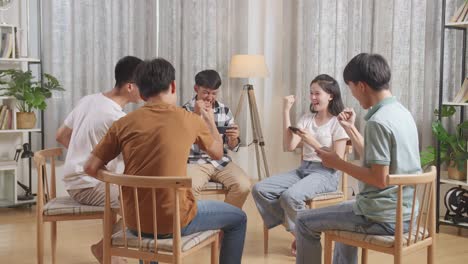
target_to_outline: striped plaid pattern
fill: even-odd
[[[353,232],[336,230],[330,230],[326,232],[340,237],[341,237],[350,239],[354,241],[361,241],[372,244],[377,246],[388,247],[393,247],[395,240],[395,236],[385,235],[373,235]],[[428,235],[427,229],[425,233],[422,227],[418,233],[415,229],[412,233],[411,240],[414,241],[414,237],[417,233],[419,241],[423,238],[423,234]],[[409,233],[405,233],[403,236],[403,246],[407,246],[408,242],[407,241]]]
[[[202,191],[209,190],[222,190],[224,189],[224,185],[222,183],[210,181],[209,182],[205,184],[202,188]]]
[[[84,205],[79,203],[75,201],[70,197],[58,197],[53,199],[46,204],[45,203],[43,214],[48,216],[57,215],[83,215],[97,213],[103,213],[105,207]]]
[[[201,150],[197,144],[193,144],[191,148],[188,160],[188,163],[193,164],[205,164],[210,163],[219,170],[223,169],[231,162],[231,158],[227,154],[227,142],[225,137],[223,137],[224,145],[224,154],[221,160],[212,160],[205,152]],[[220,127],[227,126],[234,124],[234,120],[232,112],[228,107],[221,103],[215,100],[214,108],[214,112],[215,122],[216,126]],[[194,97],[182,107],[188,111],[193,112],[195,107],[196,97]],[[239,143],[233,150],[231,151],[238,151],[239,147]]]
[[[207,239],[217,234],[218,236],[219,230],[210,230],[191,234],[186,236],[182,236],[181,247],[182,252],[189,250]],[[157,239],[158,251],[172,252],[173,244],[173,239],[172,238],[168,239]],[[127,243],[129,248],[138,248],[138,237],[128,230],[126,231]],[[123,232],[119,231],[112,236],[112,246],[124,247],[124,243]],[[154,252],[154,239],[150,238],[142,237],[142,250],[147,251]]]
[[[311,199],[308,200],[310,201],[319,201],[331,199],[340,198],[344,197],[344,196],[343,192],[339,191],[335,192],[330,192],[318,194],[314,197]]]

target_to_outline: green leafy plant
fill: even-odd
[[[449,165],[452,160],[454,165],[460,171],[465,171],[467,167],[465,167],[468,157],[467,142],[468,138],[468,121],[458,124],[454,134],[450,134],[443,126],[441,122],[438,119],[432,123],[432,132],[440,143],[440,151],[441,161]],[[424,167],[429,165],[433,165],[436,163],[437,151],[435,147],[430,146],[420,153],[421,159],[421,165]],[[439,114],[441,118],[453,116],[456,111],[454,106],[443,106],[440,112],[436,109],[434,113],[438,118]]]
[[[47,106],[45,100],[51,97],[53,90],[60,91],[64,90],[56,78],[49,74],[44,74],[44,78],[43,83],[33,80],[34,78],[31,71],[25,71],[14,69],[9,69],[0,72],[0,86],[1,84],[0,92],[4,92],[0,95],[14,97],[18,100],[17,107],[20,112],[32,112],[34,109],[45,110]]]

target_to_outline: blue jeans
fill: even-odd
[[[295,170],[270,177],[263,180],[253,186],[252,195],[265,224],[268,228],[272,228],[280,224],[284,224],[287,231],[293,232],[295,228],[295,220],[298,213],[299,212],[307,209],[305,201],[310,199],[321,193],[328,192],[332,192],[337,190],[339,179],[338,173],[333,169],[326,168],[319,162],[302,161],[301,166]]]
[[[369,220],[365,217],[360,215],[356,215],[353,210],[353,205],[356,201],[347,201],[334,206],[305,211],[299,214],[296,221],[296,237],[297,249],[296,264],[306,263],[311,264],[321,264],[322,253],[322,249],[320,241],[320,236],[322,231],[331,230],[343,230],[367,234],[382,235],[394,235],[395,227],[395,223],[388,223],[374,222]],[[353,264],[357,263],[357,248],[351,246],[336,242],[334,252],[333,263],[346,263]],[[409,221],[404,222],[404,232],[407,232],[409,225]]]
[[[241,262],[244,245],[246,229],[247,217],[245,213],[238,208],[224,202],[208,200],[204,200],[202,201],[197,201],[197,213],[193,220],[186,226],[181,229],[182,236],[188,235],[203,231],[221,229],[224,234],[222,241],[219,263],[226,264],[240,264]],[[144,234],[148,237],[154,237],[149,234]],[[157,262],[150,262],[153,264]]]

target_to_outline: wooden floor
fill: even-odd
[[[0,209],[0,263],[25,264],[36,263],[35,237],[35,216],[34,207],[30,208]],[[246,243],[244,248],[243,263],[281,264],[288,263],[294,263],[295,259],[289,254],[289,248],[291,241],[291,235],[284,231],[283,227],[278,227],[270,231],[270,252],[266,257],[263,253],[263,242],[262,221],[250,196],[245,206],[248,217],[248,225]],[[62,222],[58,224],[58,250],[57,257],[58,263],[76,264],[97,263],[89,249],[90,245],[101,239],[101,221],[90,221]],[[450,227],[441,227],[441,232],[437,237],[436,264],[457,264],[468,263],[468,230],[463,230],[461,236],[456,235],[457,229]],[[369,263],[377,263],[382,264],[393,263],[392,258],[387,255],[370,251],[369,258]],[[209,250],[206,249],[185,260],[184,263],[209,263]],[[404,263],[426,263],[426,253],[422,251],[408,256]],[[48,225],[46,225],[46,246],[45,251],[46,263],[50,263],[50,242],[48,230]],[[129,260],[129,263],[139,263],[135,260]]]

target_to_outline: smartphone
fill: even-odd
[[[296,127],[290,126],[287,128],[292,131],[292,132],[298,134],[296,133],[300,133],[300,129]]]
[[[226,131],[230,129],[237,129],[237,127],[223,126],[218,126],[217,129],[220,134],[225,134]]]

